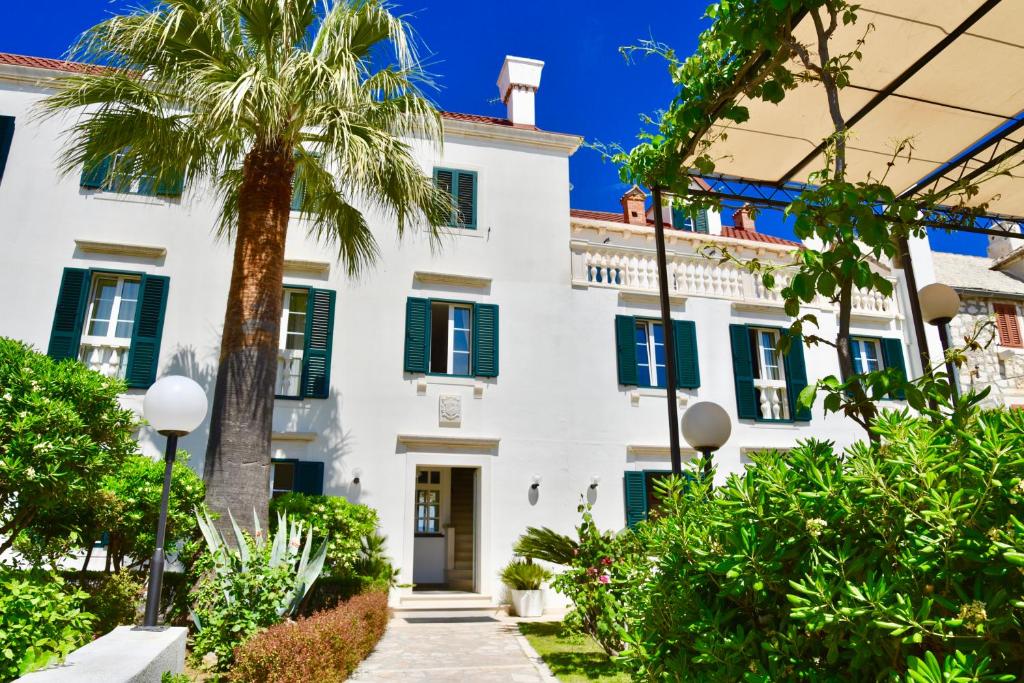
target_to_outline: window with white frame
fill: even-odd
[[[417,474],[416,497],[416,534],[441,534],[441,472],[437,470],[419,470]]]
[[[296,462],[289,460],[283,460],[281,461],[273,460],[271,470],[271,497],[274,498],[295,491],[295,478]]]
[[[877,371],[883,369],[883,358],[880,341],[876,339],[860,338],[851,338],[850,344],[854,369],[855,373],[862,374]]]
[[[640,386],[657,387],[663,387],[667,385],[663,326],[660,322],[645,320],[638,320],[635,327],[637,371],[637,381]]]
[[[780,331],[776,329],[751,327],[749,332],[753,359],[753,373],[759,418],[766,420],[789,420],[789,402],[786,393],[786,375],[782,356],[779,350]]]
[[[131,344],[141,280],[136,276],[124,276],[113,274],[96,274],[92,280],[79,352],[79,359],[90,368],[108,376],[124,378]]]
[[[277,396],[296,397],[301,396],[301,383],[306,331],[306,325],[309,297],[309,292],[305,289],[286,289],[283,293],[282,315],[280,327],[279,348],[275,392]]]
[[[472,334],[472,309],[470,305],[437,301],[432,301],[431,308],[430,373],[463,376],[469,376],[472,370],[471,360],[472,356],[471,344]]]

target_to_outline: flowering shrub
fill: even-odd
[[[386,592],[375,592],[357,596],[333,609],[321,612],[307,618],[274,626],[254,637],[238,648],[232,674],[236,679],[253,683],[297,683],[311,681],[322,683],[332,683],[346,680],[364,658],[368,656],[384,633],[389,617]]]
[[[621,663],[639,679],[721,681],[904,680],[925,683],[953,680],[1010,680],[1024,668],[1024,411],[966,411],[936,421],[904,412],[882,412],[875,426],[879,441],[858,443],[839,458],[830,443],[808,440],[789,453],[758,453],[743,476],[734,475],[712,492],[695,483],[688,491],[677,480],[664,491],[661,516],[637,526],[632,542],[623,540],[605,585],[598,555],[607,545],[584,515],[580,565],[558,579],[597,634],[621,633]]]
[[[370,507],[349,502],[344,497],[289,493],[273,499],[271,503],[271,522],[273,526],[277,514],[286,514],[291,521],[300,521],[311,528],[316,537],[329,539],[324,570],[325,576],[347,577],[352,575],[353,568],[362,553],[362,539],[374,534],[378,524],[377,512]]]

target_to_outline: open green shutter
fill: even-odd
[[[323,495],[324,462],[315,461],[296,461],[294,464],[294,482],[293,491],[299,493],[311,495]]]
[[[903,340],[895,338],[886,338],[881,340],[881,344],[883,356],[883,361],[886,368],[894,368],[900,371],[904,379],[906,379],[906,367],[903,352]],[[899,390],[892,394],[891,398],[901,400],[905,400],[905,391]]]
[[[647,518],[647,496],[645,476],[644,471],[625,471],[624,476],[624,487],[625,517],[627,526],[632,527]]]
[[[91,281],[89,269],[65,268],[60,285],[47,353],[51,357],[57,360],[74,359],[78,357],[87,298]]]
[[[172,176],[161,180],[156,184],[155,195],[162,197],[180,197],[184,188],[184,174],[176,174]]]
[[[0,116],[0,181],[2,181],[9,154],[12,144],[15,127],[15,117],[11,116]]]
[[[147,388],[155,381],[159,356],[163,325],[169,286],[169,277],[143,274],[141,278],[140,290],[125,378],[130,388]]]
[[[700,387],[700,377],[695,322],[674,320],[673,324],[675,360],[678,388],[695,389]]]
[[[737,404],[737,414],[740,419],[757,419],[757,400],[753,380],[753,363],[747,326],[733,323],[730,327],[730,336],[735,388]]]
[[[701,210],[696,212],[696,215],[694,223],[694,231],[698,233],[709,234],[708,219],[708,214],[706,210]]]
[[[335,294],[334,290],[311,289],[308,296],[305,340],[301,381],[301,396],[313,398],[328,398],[330,389],[330,376],[333,336],[333,328],[335,305]]]
[[[411,297],[407,299],[404,363],[404,371],[411,373],[427,373],[429,365],[429,338],[430,316],[430,299]]]
[[[83,170],[80,181],[80,187],[87,189],[102,189],[106,181],[111,165],[111,157],[106,157],[96,165],[88,167],[83,167]]]
[[[631,386],[636,386],[638,382],[637,374],[636,349],[636,319],[631,316],[617,315],[615,321],[618,380],[620,385]]]
[[[671,210],[672,227],[675,229],[685,231],[692,231],[693,226],[689,216],[685,210],[673,206]]]
[[[797,399],[799,395],[808,384],[802,336],[793,336],[789,352],[785,357],[785,361],[788,401],[791,415],[798,421],[809,421],[812,415],[810,409],[797,409]]]
[[[468,171],[456,171],[455,176],[455,183],[454,194],[457,211],[457,225],[463,228],[476,229],[477,225],[477,173]]]
[[[498,341],[499,329],[498,306],[493,304],[475,304],[473,316],[473,345],[472,349],[473,359],[473,375],[481,377],[494,377],[498,376],[499,360],[499,350]]]

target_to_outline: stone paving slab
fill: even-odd
[[[361,664],[351,680],[363,682],[409,680],[444,683],[468,681],[487,683],[505,681],[516,683],[531,683],[556,681],[519,631],[514,621],[504,618],[468,623],[440,618],[426,622],[408,623],[404,617],[395,617],[390,623],[386,633],[371,656]]]

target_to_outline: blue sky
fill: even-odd
[[[702,26],[703,2],[696,0],[670,3],[641,0],[625,3],[606,0],[527,0],[523,2],[471,2],[464,0],[430,3],[423,0],[406,0],[398,4],[402,11],[413,13],[412,23],[426,48],[432,73],[436,73],[439,89],[432,95],[442,108],[453,111],[504,116],[504,106],[498,101],[495,83],[504,55],[512,54],[546,61],[537,103],[537,124],[544,129],[581,134],[590,142],[618,143],[630,148],[635,142],[642,113],[654,113],[669,102],[673,93],[664,63],[655,57],[627,63],[618,48],[651,37],[668,44],[684,55],[692,51]],[[4,8],[5,21],[0,23],[0,51],[59,58],[79,33],[118,9],[139,3],[116,0],[65,0],[56,4],[15,2]],[[619,182],[616,167],[602,161],[595,151],[583,148],[571,159],[572,207],[600,210],[619,210],[618,198],[625,189]],[[984,236],[935,234],[932,239],[936,249],[980,254],[984,252]],[[768,215],[759,220],[759,229],[790,238],[789,228]]]

